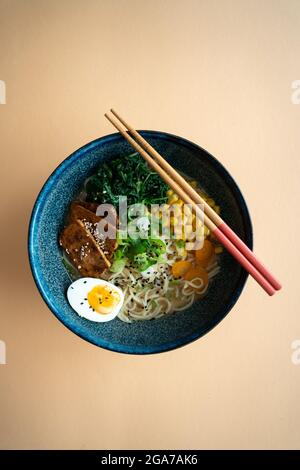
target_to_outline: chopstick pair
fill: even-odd
[[[240,238],[190,185],[144,138],[115,111],[111,108],[111,112],[123,125],[127,131],[113,118],[107,114],[104,115],[121,134],[147,162],[186,204],[191,204],[197,215],[203,220],[204,215],[204,222],[214,236],[240,264],[261,286],[270,296],[281,289],[281,284],[257,258],[254,254]],[[198,206],[200,203],[204,209],[204,214]]]

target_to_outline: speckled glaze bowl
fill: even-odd
[[[94,172],[101,162],[132,152],[132,147],[118,134],[112,134],[98,139],[79,149],[61,163],[48,179],[39,194],[33,209],[29,227],[28,251],[32,272],[37,286],[44,300],[55,315],[65,326],[84,339],[98,346],[118,352],[137,354],[156,353],[166,351],[185,345],[207,333],[223,319],[235,304],[243,289],[247,274],[231,256],[225,252],[220,255],[221,271],[213,280],[205,297],[185,311],[167,315],[161,319],[127,324],[118,319],[105,323],[93,323],[78,316],[67,303],[66,292],[70,281],[61,260],[61,253],[58,244],[58,235],[63,226],[69,204],[76,196],[82,187],[84,180]],[[203,188],[221,207],[221,214],[224,219],[252,249],[252,228],[249,214],[243,197],[238,187],[226,169],[212,156],[200,147],[180,137],[157,131],[140,131],[145,138],[175,167],[198,181]]]

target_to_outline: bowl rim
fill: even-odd
[[[139,355],[160,353],[170,351],[186,345],[200,338],[216,327],[228,314],[236,303],[240,296],[247,280],[248,274],[243,268],[234,294],[228,303],[223,307],[221,315],[214,321],[210,323],[204,328],[197,332],[179,339],[158,345],[152,346],[131,346],[114,343],[104,340],[100,337],[96,340],[86,332],[82,332],[80,328],[76,329],[65,321],[64,317],[51,299],[51,291],[43,284],[43,275],[39,270],[35,262],[36,254],[34,248],[34,239],[42,209],[48,195],[59,177],[67,167],[83,155],[99,145],[103,145],[115,140],[122,140],[122,136],[118,132],[106,135],[85,144],[73,152],[58,165],[46,180],[38,194],[33,207],[29,222],[27,246],[30,267],[33,278],[42,298],[50,310],[64,326],[83,339],[97,346],[114,352]],[[202,147],[187,139],[173,134],[162,131],[148,130],[138,130],[145,138],[153,137],[178,143],[191,149],[198,150],[205,152],[212,161],[215,167],[225,178],[237,201],[240,208],[244,224],[247,227],[245,244],[251,249],[253,248],[253,232],[251,219],[247,205],[239,187],[234,179],[228,171],[219,161],[219,160]]]

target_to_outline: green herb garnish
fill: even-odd
[[[139,154],[133,154],[118,158],[103,164],[99,168],[96,174],[89,178],[85,187],[87,195],[86,200],[91,202],[108,203],[117,206],[119,201],[119,196],[127,196],[127,202],[128,206],[133,204],[140,203],[147,205],[156,204],[164,204],[167,200],[166,194],[168,186],[155,171],[151,169]]]
[[[150,237],[146,239],[128,237],[125,241],[123,239],[123,245],[119,246],[114,255],[114,260],[110,271],[117,272],[122,271],[127,261],[127,260],[141,272],[146,270],[151,266],[157,263],[162,263],[166,261],[164,255],[166,251],[166,246],[164,241],[159,239],[153,239]]]

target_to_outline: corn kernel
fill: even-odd
[[[183,206],[184,202],[183,200],[179,199],[177,203],[179,206]]]
[[[171,225],[175,226],[174,227],[178,225],[178,219],[175,217],[171,217],[170,219]]]
[[[188,218],[184,216],[182,218],[182,222],[183,226],[184,226],[189,223],[188,220]]]
[[[187,236],[193,232],[193,226],[191,225],[185,225],[184,229],[185,233],[186,237]]]
[[[166,196],[172,196],[174,193],[175,192],[171,189],[169,189],[166,194],[168,195]]]
[[[204,226],[204,236],[207,237],[210,233],[210,231],[208,227],[206,226]]]
[[[177,251],[179,256],[183,258],[185,258],[187,255],[187,251],[184,247],[182,248],[178,248]]]
[[[187,219],[187,223],[188,225],[195,226],[195,217],[192,216],[194,215],[190,215]]]
[[[161,210],[160,212],[164,214],[168,214],[169,212],[169,208],[170,208],[169,204],[164,204],[163,206],[162,204]]]
[[[215,205],[215,201],[211,198],[208,198],[207,201],[206,201],[209,206],[213,207]]]
[[[173,194],[169,199],[168,201],[170,205],[174,204],[176,201],[177,203],[178,197],[176,194]]]
[[[204,237],[204,227],[202,224],[201,226],[197,228],[197,230],[198,234],[202,237]]]
[[[194,221],[193,223],[193,227],[196,232],[198,232],[203,233],[204,236],[204,230],[204,229],[202,224],[198,222]]]
[[[184,208],[184,212],[185,216],[189,217],[192,213],[192,208],[187,205],[185,205]]]
[[[197,217],[193,219],[193,226],[194,224],[197,228],[197,230],[205,228],[204,227],[203,221],[199,218]]]
[[[181,208],[181,207],[176,203],[171,206],[173,207],[170,207],[170,211],[171,209],[172,211],[173,212],[175,216],[181,216],[182,213]]]
[[[221,246],[216,246],[215,249],[215,253],[218,254],[219,254],[223,252],[223,247]]]

